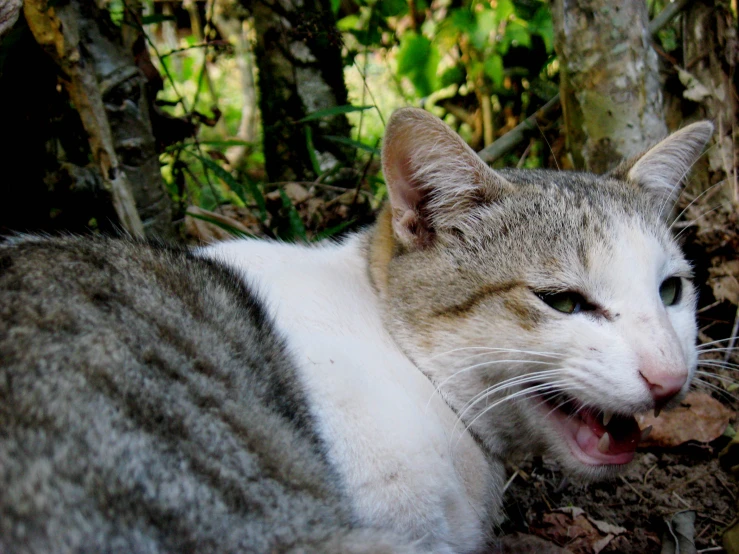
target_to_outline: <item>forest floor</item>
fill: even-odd
[[[570,552],[574,554],[625,553],[637,554],[687,552],[726,552],[722,545],[722,534],[736,522],[738,486],[727,465],[736,465],[728,460],[733,454],[729,438],[724,434],[709,442],[690,440],[675,446],[659,446],[679,442],[698,427],[707,432],[704,436],[693,435],[699,439],[709,438],[721,430],[736,413],[708,399],[714,413],[706,416],[706,410],[689,405],[694,398],[699,403],[708,398],[707,394],[692,394],[675,413],[665,413],[659,418],[665,418],[664,429],[654,428],[657,439],[638,451],[635,460],[614,480],[585,485],[565,481],[557,466],[546,459],[537,458],[509,468],[512,479],[506,493],[506,520],[502,531],[509,535],[513,533],[531,534],[547,539],[549,546],[539,540],[533,552],[540,554]],[[694,539],[695,550],[669,548],[663,551],[663,542],[673,534],[685,534],[687,540]],[[720,464],[719,455],[723,449],[731,454],[722,456]]]

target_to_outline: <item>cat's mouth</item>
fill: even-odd
[[[634,457],[637,446],[642,438],[642,433],[634,417],[612,413],[590,406],[586,406],[572,397],[560,393],[551,395],[540,395],[538,401],[540,408],[546,412],[546,417],[559,432],[576,459],[587,465],[622,465],[630,462]]]

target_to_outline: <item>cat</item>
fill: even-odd
[[[641,434],[633,415],[672,406],[688,389],[696,366],[695,292],[690,267],[670,233],[668,219],[682,181],[713,132],[710,122],[693,123],[607,175],[537,170],[492,170],[442,121],[421,109],[396,110],[387,125],[382,164],[389,200],[374,226],[342,241],[309,246],[243,238],[187,251],[111,239],[18,237],[0,247],[0,552],[167,551],[475,553],[489,545],[500,522],[505,459],[521,454],[548,453],[569,473],[588,480],[611,476],[632,459]]]

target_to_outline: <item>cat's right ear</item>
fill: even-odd
[[[705,146],[712,136],[714,128],[709,121],[701,121],[687,126],[667,137],[640,156],[622,164],[612,171],[610,175],[638,186],[652,197],[664,216],[668,216],[679,195],[684,180],[692,167],[701,155]]]
[[[430,245],[438,231],[455,228],[463,231],[474,218],[474,207],[496,201],[503,189],[512,186],[485,164],[469,146],[440,119],[422,109],[406,108],[395,111],[386,128],[382,153],[383,170],[391,206],[393,231],[397,239],[408,248],[418,248]]]

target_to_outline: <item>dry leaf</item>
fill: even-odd
[[[739,274],[739,260],[727,260],[709,269],[709,275],[708,284],[711,286],[715,299],[721,301],[727,300],[735,305],[739,305],[739,279],[736,278]]]
[[[708,394],[691,391],[676,409],[662,413],[657,419],[651,414],[641,414],[636,417],[641,429],[650,425],[654,428],[648,438],[642,444],[648,446],[673,447],[689,441],[696,441],[702,443],[708,443],[721,436],[735,413]]]
[[[597,554],[603,550],[617,537],[626,533],[626,529],[609,523],[592,519],[581,509],[575,507],[559,508],[555,511],[543,515],[542,522],[538,524],[532,523],[531,528],[535,533],[552,541],[566,548],[575,554]]]

